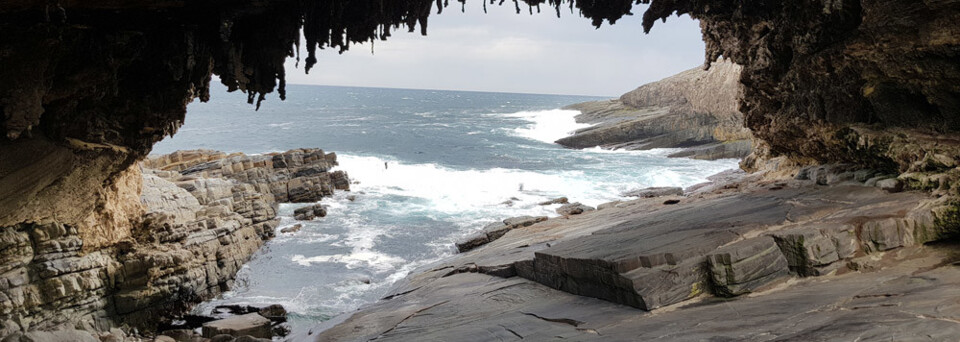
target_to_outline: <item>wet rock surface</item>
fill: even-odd
[[[632,190],[622,193],[621,192],[621,196],[626,197],[633,197],[648,198],[666,196],[682,196],[684,192],[683,188],[677,187],[650,187],[647,188]]]
[[[281,228],[280,232],[286,234],[291,233],[295,233],[301,230],[302,228],[302,224],[297,224],[295,225],[282,228]]]
[[[542,202],[538,203],[538,205],[543,206],[557,204],[567,204],[569,201],[567,197],[561,197],[557,198]]]
[[[473,234],[456,243],[456,247],[460,253],[466,252],[484,245],[501,237],[511,230],[522,227],[527,227],[540,222],[546,221],[548,217],[542,216],[538,217],[526,216],[507,218],[500,222],[495,222],[487,225],[479,232]]]
[[[327,213],[323,205],[317,204],[315,205],[298,208],[294,210],[294,217],[296,220],[307,221],[312,220],[317,217],[325,217]]]
[[[3,245],[2,335],[14,332],[19,340],[42,339],[59,332],[22,331],[71,327],[103,330],[122,311],[161,297],[152,292],[170,290],[165,280],[183,270],[172,266],[186,259],[203,259],[211,271],[192,271],[186,297],[220,287],[219,265],[206,259],[214,255],[242,255],[248,243],[232,241],[240,231],[244,242],[258,237],[228,213],[213,213],[212,228],[194,223],[187,213],[197,204],[178,197],[163,231],[137,232],[145,208],[137,202],[141,177],[129,168],[144,158],[154,143],[178,130],[190,100],[207,98],[212,73],[232,90],[241,90],[257,105],[275,88],[283,99],[284,65],[305,26],[308,68],[314,64],[316,47],[346,48],[349,43],[385,37],[393,25],[425,26],[432,1],[406,1],[342,11],[342,1],[312,2],[300,7],[291,1],[226,2],[118,1],[49,2],[14,0],[0,3],[0,66],[0,130],[0,223]],[[810,3],[653,0],[643,16],[645,30],[677,12],[700,20],[709,62],[722,55],[743,66],[740,109],[758,144],[743,165],[759,171],[783,156],[791,163],[850,163],[898,174],[904,191],[921,190],[955,198],[959,182],[956,177],[960,71],[956,68],[960,50],[956,1],[818,1]],[[838,261],[829,262],[833,254],[793,238],[780,239],[796,252],[786,259],[791,268],[829,271],[836,264],[867,273],[847,273],[830,282],[802,280],[790,290],[689,308],[685,312],[705,323],[693,325],[669,312],[629,323],[627,333],[590,317],[619,317],[604,301],[576,301],[581,310],[565,310],[576,298],[515,278],[503,280],[478,271],[537,275],[531,251],[556,241],[543,238],[497,258],[476,252],[476,272],[457,273],[437,281],[436,296],[461,288],[451,302],[411,303],[402,316],[372,322],[364,328],[389,337],[410,333],[428,317],[458,317],[450,307],[478,309],[476,317],[497,317],[498,323],[476,324],[455,337],[548,339],[562,336],[586,341],[603,332],[605,339],[708,339],[763,340],[773,333],[782,340],[872,340],[909,339],[950,340],[955,334],[955,304],[942,298],[956,298],[953,269],[922,261],[937,257],[920,253],[916,260],[884,268],[885,257],[896,260],[920,243],[955,235],[957,205],[950,209],[900,207],[877,215],[870,205],[864,217],[877,222],[856,219],[832,221],[849,215],[791,207],[783,223],[759,225],[775,230],[814,219],[821,235],[835,239]],[[633,6],[619,2],[577,1],[574,5],[596,25],[622,18]],[[144,255],[142,239],[162,245],[188,237],[199,253]],[[622,211],[641,203],[650,207],[633,211],[662,210],[660,204],[641,201],[614,204],[598,212],[622,215],[617,222],[633,219]],[[642,147],[700,140],[702,129],[644,142]],[[493,312],[463,300],[464,291],[481,297],[497,295]],[[858,201],[833,194],[825,197],[841,211]],[[309,198],[316,188],[307,183],[288,196]],[[194,194],[202,210],[220,210],[228,205],[212,205]],[[794,190],[787,183],[766,185],[769,191]],[[129,300],[111,301],[121,283]],[[693,200],[674,205],[674,210],[699,204]],[[566,231],[564,239],[591,231],[589,226],[581,232]],[[672,292],[657,299],[666,303],[679,296]],[[116,259],[133,252],[142,261]],[[510,287],[487,292],[495,281]],[[480,251],[509,243],[501,238]],[[422,334],[442,335],[445,331],[421,329]],[[657,267],[679,267],[692,258]],[[674,284],[690,284],[681,276],[670,279]],[[569,220],[586,220],[597,214],[588,213]],[[234,259],[227,256],[224,268],[234,267]],[[779,310],[783,302],[794,304],[791,310]],[[544,300],[544,293],[559,294],[554,300]],[[763,323],[764,333],[750,332]],[[872,178],[874,185],[891,177]],[[227,200],[206,194],[207,200]],[[226,188],[212,183],[203,188]]]
[[[924,245],[915,237],[933,235],[946,238],[938,224],[945,201],[919,192],[890,193],[857,181],[830,186],[818,185],[816,180],[765,180],[750,176],[734,183],[697,190],[681,203],[664,206],[659,198],[643,198],[606,207],[600,210],[513,229],[480,248],[424,268],[405,278],[381,301],[295,336],[294,340],[326,341],[383,340],[549,340],[559,338],[578,340],[652,340],[675,341],[726,340],[840,340],[883,341],[894,335],[900,340],[960,337],[960,327],[952,321],[960,317],[960,305],[955,304],[960,276],[953,245]]]

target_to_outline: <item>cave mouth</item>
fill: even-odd
[[[104,256],[87,264],[104,268],[105,280],[138,284],[146,278],[116,278],[116,270],[145,271],[135,260],[119,266],[108,255],[129,255],[131,226],[142,227],[140,209],[123,205],[136,202],[142,176],[133,166],[147,156],[156,142],[175,133],[184,122],[188,102],[209,99],[212,74],[229,90],[243,92],[245,101],[257,107],[273,91],[286,98],[286,59],[299,57],[301,37],[305,43],[304,70],[312,68],[317,48],[340,50],[355,44],[385,38],[397,29],[426,30],[428,16],[450,4],[431,0],[376,1],[291,1],[287,0],[202,2],[118,0],[77,2],[13,0],[0,4],[0,129],[0,235],[4,251],[18,251],[3,263],[16,273],[5,284],[31,284],[11,301],[21,310],[0,322],[2,332],[60,324],[77,317],[46,316],[36,320],[34,308],[55,303],[86,309],[103,303],[101,299],[80,303],[56,302],[81,287],[107,284],[44,278],[80,264],[38,260],[48,273],[29,265],[35,245],[58,257],[81,258]],[[527,0],[513,3],[519,11],[570,7],[596,24],[617,22],[641,4],[649,5],[642,15],[643,30],[648,33],[656,21],[681,13],[700,20],[708,64],[721,55],[742,66],[740,110],[756,142],[756,151],[741,164],[750,171],[835,163],[876,166],[903,174],[903,186],[953,197],[960,193],[955,169],[960,163],[960,141],[955,137],[960,109],[960,26],[954,25],[960,9],[957,1],[823,1],[811,3],[649,0],[579,1]],[[122,309],[92,310],[81,320],[97,327],[138,304],[137,299],[158,295],[124,287]],[[317,162],[327,159],[321,151],[299,151],[300,155]],[[245,232],[255,240],[255,227]]]

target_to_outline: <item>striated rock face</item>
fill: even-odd
[[[724,340],[751,341],[890,340],[951,340],[960,334],[960,308],[956,301],[960,279],[954,244],[923,246],[931,241],[951,241],[949,218],[955,215],[947,201],[921,192],[889,193],[852,178],[834,186],[819,185],[816,180],[766,180],[754,175],[710,189],[696,191],[677,205],[663,205],[661,198],[642,198],[574,216],[554,218],[528,226],[514,228],[480,248],[459,254],[411,274],[380,301],[295,337],[305,341],[520,340],[635,341],[683,341]]]
[[[236,272],[274,232],[280,220],[276,216],[277,197],[319,199],[337,189],[346,190],[349,183],[345,173],[326,172],[337,163],[335,156],[316,149],[305,149],[264,156],[227,155],[216,151],[189,151],[145,160],[143,172],[138,164],[119,175],[110,187],[101,190],[102,201],[89,217],[91,221],[76,225],[62,221],[28,222],[0,228],[0,248],[3,252],[0,271],[0,337],[22,330],[48,330],[66,327],[104,331],[120,323],[148,328],[188,308],[191,304],[214,296],[229,288]],[[282,167],[270,165],[274,159],[282,161]]]
[[[902,172],[923,171],[930,166],[929,160],[949,160],[948,168],[956,166],[958,147],[955,136],[960,124],[960,28],[953,23],[960,18],[960,1],[817,1],[803,4],[774,1],[735,3],[724,1],[655,1],[643,16],[647,30],[659,19],[677,13],[687,13],[700,20],[707,48],[707,61],[722,55],[744,66],[740,81],[745,86],[741,106],[746,124],[763,143],[756,156],[745,165],[754,168],[757,161],[774,156],[785,156],[801,162],[848,162]]]
[[[638,150],[657,148],[684,148],[685,150],[670,156],[704,159],[739,158],[747,156],[751,149],[751,134],[743,125],[743,117],[737,109],[737,100],[741,95],[739,80],[741,68],[733,63],[721,61],[714,64],[710,70],[692,69],[660,81],[645,85],[623,95],[617,100],[586,102],[565,107],[582,111],[577,117],[577,122],[594,124],[594,126],[577,131],[574,135],[558,140],[559,144],[570,147],[583,148],[597,146]]]
[[[231,176],[268,167],[219,164],[188,175],[148,172],[146,185],[162,187],[171,200],[136,202],[141,185],[135,166],[161,138],[177,131],[190,100],[207,98],[211,75],[216,74],[229,89],[243,91],[258,104],[274,89],[284,98],[284,59],[293,55],[302,28],[307,47],[306,68],[314,65],[316,47],[347,48],[352,43],[387,37],[394,26],[425,27],[434,0],[380,1],[181,1],[96,0],[66,2],[13,0],[0,3],[0,238],[0,332],[73,326],[87,328],[111,325],[119,317],[149,317],[147,311],[167,312],[191,299],[213,294],[229,282],[228,270],[237,266],[261,242],[271,196],[308,201],[325,190],[316,176],[290,174],[260,182]],[[884,339],[919,330],[918,338],[945,340],[956,335],[957,274],[949,263],[910,246],[956,234],[959,221],[956,204],[934,213],[912,193],[897,193],[885,201],[859,189],[838,194],[794,189],[792,195],[747,194],[733,202],[705,201],[701,208],[756,209],[703,237],[689,240],[702,249],[652,246],[647,240],[682,238],[703,226],[648,221],[622,203],[598,212],[623,215],[602,224],[585,225],[568,236],[598,232],[580,243],[546,237],[534,243],[509,245],[511,260],[492,258],[509,243],[501,238],[471,254],[475,267],[435,271],[410,281],[422,286],[398,292],[383,312],[357,314],[346,328],[353,334],[400,339],[417,332],[446,341],[467,336],[630,340],[642,337],[670,339],[680,332],[693,339],[709,339],[726,330],[728,339],[763,340],[773,334],[787,340]],[[651,5],[642,18],[648,31],[657,20],[682,12],[701,20],[709,63],[721,55],[742,66],[740,109],[757,142],[752,156],[742,164],[750,170],[841,161],[901,175],[880,185],[889,190],[926,190],[953,196],[958,194],[960,82],[960,1],[808,1],[640,0]],[[649,308],[694,296],[714,280],[733,295],[782,274],[782,262],[766,248],[737,244],[764,227],[802,229],[772,236],[791,271],[806,275],[832,272],[836,268],[878,269],[877,262],[918,252],[918,260],[887,272],[855,273],[833,282],[803,282],[798,290],[744,299],[754,306],[706,305],[678,315],[636,316],[635,312],[535,285],[529,278],[560,289]],[[633,9],[634,1],[569,1],[595,25],[618,20]],[[703,213],[681,203],[658,215],[696,223],[697,215],[678,216],[681,210]],[[707,135],[694,130],[675,139],[651,140],[648,144],[698,141]],[[472,312],[475,325],[463,325],[461,312]],[[546,3],[559,8],[563,1],[529,0],[530,6]],[[664,233],[650,237],[630,222]],[[634,238],[636,249],[622,249],[624,238]],[[707,150],[706,155],[724,155],[727,147]],[[810,222],[807,227],[782,227],[785,223]],[[469,298],[484,298],[494,305],[478,305]],[[570,219],[587,221],[596,214],[586,213]],[[549,221],[526,228],[532,231],[548,227]],[[329,176],[332,189],[345,178]],[[433,303],[426,293],[448,297]],[[681,324],[702,316],[705,324]],[[754,258],[772,261],[756,266]],[[712,119],[693,116],[694,123]],[[916,202],[919,208],[899,210]]]
[[[295,203],[319,201],[321,197],[331,196],[334,190],[349,190],[349,179],[344,171],[327,172],[337,164],[335,152],[326,154],[321,149],[301,149],[278,153],[249,156],[238,154],[227,155],[221,152],[204,150],[188,151],[179,151],[169,155],[144,160],[144,166],[158,169],[179,171],[184,176],[195,175],[208,178],[212,177],[234,180],[252,185],[260,192],[272,195],[277,202],[290,202]]]

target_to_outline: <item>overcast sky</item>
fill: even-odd
[[[552,8],[543,7],[543,13],[530,16],[525,10],[517,15],[512,5],[488,6],[489,13],[483,14],[480,1],[469,1],[465,13],[460,12],[459,3],[453,2],[441,15],[431,14],[427,37],[401,30],[386,41],[375,42],[373,55],[369,44],[354,46],[342,55],[330,49],[319,52],[319,62],[309,75],[304,75],[302,69],[294,70],[294,59],[288,59],[287,83],[377,87],[514,92],[531,93],[617,96],[642,84],[657,80],[702,64],[704,47],[697,22],[686,16],[669,18],[667,23],[657,23],[649,35],[643,35],[640,23],[640,7],[634,10],[638,15],[625,17],[612,26],[606,24],[596,30],[588,20],[566,10],[557,18]]]

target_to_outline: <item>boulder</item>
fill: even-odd
[[[531,216],[522,216],[510,218],[503,220],[504,224],[511,227],[511,229],[520,227],[524,227],[533,225],[533,224],[547,220],[547,216],[539,216],[535,217]]]
[[[205,337],[212,337],[225,334],[236,337],[247,335],[263,338],[272,338],[271,320],[262,316],[257,313],[250,313],[245,315],[235,316],[203,324],[202,329],[202,335]]]
[[[242,336],[233,340],[232,342],[272,342],[272,339],[266,338],[259,338],[251,336]]]
[[[752,292],[761,287],[789,274],[789,265],[774,239],[770,237],[762,237],[741,241],[721,248],[707,257],[708,266],[715,290],[718,295],[729,296],[735,296]]]
[[[568,198],[566,197],[560,197],[558,198],[550,199],[550,200],[538,203],[538,205],[543,206],[557,204],[567,204],[568,202]]]
[[[535,217],[529,216],[521,216],[506,219],[501,222],[495,222],[487,225],[479,232],[470,235],[456,243],[457,250],[461,253],[480,247],[505,235],[508,231],[516,228],[529,226],[548,219],[544,216]]]
[[[557,213],[564,216],[578,215],[588,211],[592,211],[596,210],[595,208],[588,206],[582,204],[578,202],[567,204],[560,207],[556,210]]]
[[[806,227],[773,233],[774,238],[787,260],[789,268],[801,276],[813,276],[822,274],[819,269],[840,260],[838,245],[833,238],[822,233],[819,229],[811,227]]]
[[[327,213],[325,208],[320,204],[315,204],[315,205],[298,208],[294,210],[294,218],[297,220],[311,220],[317,217],[325,217]]]
[[[488,242],[495,240],[501,237],[512,228],[511,225],[508,225],[502,222],[494,222],[483,227],[481,233],[486,236]]]
[[[886,179],[880,180],[876,182],[876,186],[882,190],[893,193],[899,192],[903,190],[903,183],[899,179],[893,178],[888,178]]]
[[[679,196],[683,195],[683,189],[680,187],[650,187],[648,188],[638,189],[625,192],[621,193],[621,196],[626,197],[635,197],[648,198],[666,196],[674,195]]]
[[[274,322],[278,322],[281,323],[287,321],[287,312],[283,306],[278,304],[274,304],[261,308],[260,308],[258,313],[262,316],[269,319]],[[366,281],[369,283],[369,280]]]
[[[865,252],[880,252],[904,246],[904,242],[902,233],[906,228],[905,223],[902,219],[891,218],[864,223],[859,235],[860,241]]]
[[[466,252],[486,244],[490,242],[490,241],[486,234],[482,232],[478,232],[471,235],[456,243],[456,247],[460,253]]]
[[[618,200],[619,201],[613,201],[604,203],[597,206],[597,210],[602,210],[610,208],[614,208],[622,202]]]
[[[188,329],[176,329],[172,330],[166,330],[161,333],[162,335],[158,336],[158,338],[162,336],[170,338],[174,341],[179,342],[190,342],[199,341],[203,340],[203,337],[192,330]]]
[[[295,224],[295,225],[282,228],[280,233],[293,233],[298,232],[302,228],[302,224]]]

